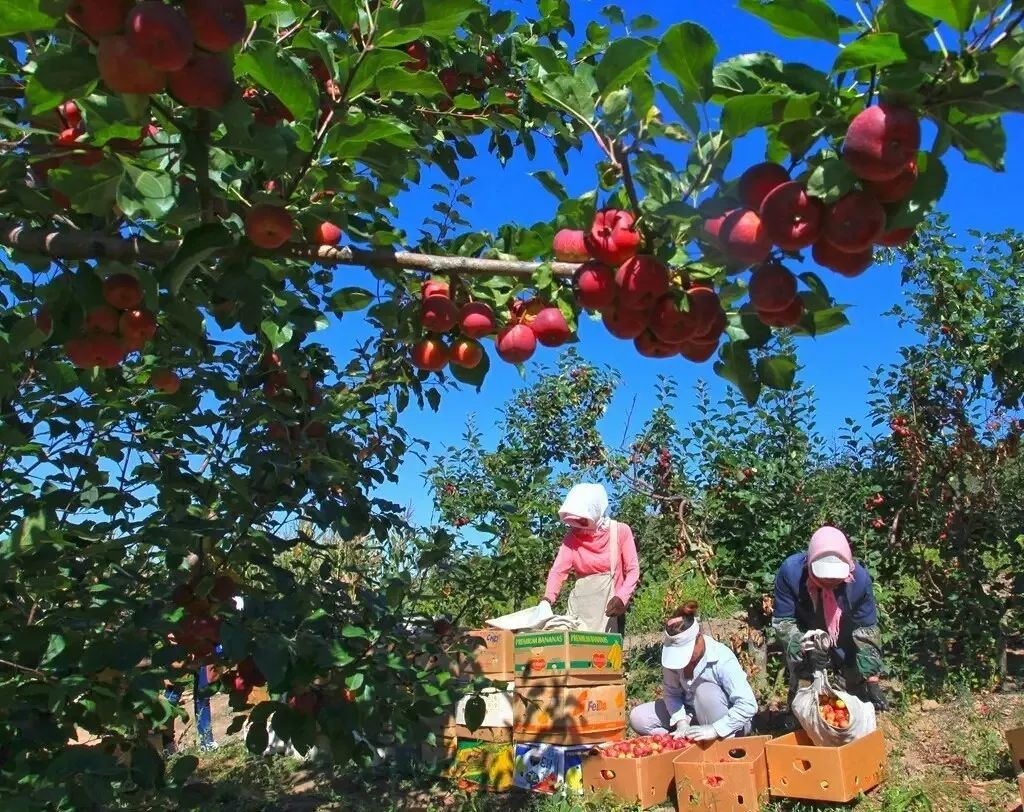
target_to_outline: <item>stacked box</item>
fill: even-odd
[[[513,683],[509,683],[505,689],[493,688],[484,689],[480,694],[485,706],[485,714],[482,722],[476,730],[472,730],[468,727],[466,717],[466,707],[471,697],[464,697],[457,705],[454,719],[455,723],[455,736],[460,739],[474,739],[480,741],[508,743],[512,741],[513,713]]]
[[[457,783],[461,789],[473,791],[505,792],[513,788],[514,770],[514,752],[512,743],[498,743],[469,740],[459,740],[455,750],[454,761],[445,774]]]
[[[456,676],[462,679],[482,677],[498,682],[511,682],[514,678],[514,655],[513,642],[515,635],[510,631],[490,628],[467,631],[462,641],[471,651],[459,655],[456,662]]]
[[[1019,773],[1018,778],[1018,783],[1022,804],[1022,808],[1024,808],[1024,728],[1016,728],[1005,731],[1005,735],[1015,771]]]
[[[877,730],[863,737],[838,747],[816,746],[803,730],[769,741],[765,748],[771,796],[838,803],[847,803],[882,782],[886,763],[886,747],[881,731]]]
[[[517,686],[514,701],[514,733],[516,742],[553,744],[561,746],[594,745],[622,740],[626,732],[626,707],[625,684],[621,683],[583,687]]]
[[[567,631],[518,634],[514,640],[514,667],[517,686],[583,686],[621,683],[624,679],[622,637],[616,634]]]
[[[583,792],[583,763],[587,753],[592,749],[589,745],[569,747],[540,743],[516,743],[515,748],[514,775],[514,785],[518,788],[545,794],[554,794],[564,787],[569,794],[578,795]]]

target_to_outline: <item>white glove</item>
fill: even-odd
[[[668,725],[670,730],[674,729],[679,730],[685,729],[689,725],[690,717],[685,708],[686,707],[681,708],[671,716]]]
[[[817,650],[826,650],[831,647],[831,638],[820,630],[812,630],[805,633],[801,639],[800,649],[804,654]]]
[[[684,736],[694,741],[714,741],[720,737],[712,725],[699,725],[688,727],[684,732]]]

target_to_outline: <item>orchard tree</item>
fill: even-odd
[[[0,791],[8,808],[101,808],[186,781],[195,760],[181,759],[169,775],[145,736],[172,715],[161,688],[214,656],[233,671],[228,684],[243,710],[248,687],[263,681],[292,703],[265,702],[251,710],[250,746],[261,748],[266,722],[303,747],[322,734],[339,761],[358,758],[367,745],[419,736],[419,720],[448,702],[446,687],[418,670],[406,619],[417,578],[446,557],[447,535],[423,539],[415,573],[368,573],[349,589],[302,577],[277,558],[308,537],[290,530],[299,520],[344,539],[388,536],[403,517],[372,490],[395,473],[409,442],[397,419],[413,398],[437,406],[447,377],[480,386],[494,353],[509,364],[570,340],[584,310],[646,356],[709,361],[753,402],[762,386],[787,387],[789,379],[772,360],[773,329],[818,336],[847,323],[822,277],[863,273],[876,246],[905,242],[943,193],[947,150],[1000,170],[1006,146],[1000,117],[1021,108],[1021,0],[882,0],[858,3],[852,20],[821,0],[742,0],[733,14],[752,14],[780,35],[835,45],[833,64],[786,63],[766,51],[720,61],[710,32],[694,23],[627,18],[614,5],[578,32],[565,0],[538,0],[535,11],[491,11],[479,0],[279,0],[250,4],[235,0],[6,0],[1,7],[0,242],[7,250],[0,287],[0,528],[0,636]],[[466,162],[484,150],[503,163],[518,154],[567,172],[586,141],[600,149],[593,191],[574,200],[546,167],[536,175],[555,198],[543,222],[474,232],[447,213],[439,234],[416,245],[399,229],[395,199],[435,168],[458,185]],[[370,336],[347,357],[335,358],[314,337],[344,314],[362,312]],[[757,130],[767,136],[766,162],[747,168],[730,165],[734,142]],[[350,264],[371,269],[373,291],[353,286],[335,270]],[[803,251],[829,273],[793,275],[784,265]],[[100,737],[101,747],[68,747],[76,725]],[[247,597],[243,613],[230,600],[238,590]]]

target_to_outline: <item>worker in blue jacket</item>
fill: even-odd
[[[784,651],[790,678],[790,702],[794,697],[801,679],[810,680],[814,671],[829,669],[837,678],[838,686],[875,705],[877,710],[887,710],[888,704],[879,680],[883,665],[877,608],[870,576],[865,568],[853,558],[847,538],[839,529],[827,526],[818,529],[812,537],[808,551],[789,556],[778,570],[775,582],[773,629]],[[832,645],[827,655],[817,650],[806,634],[815,630],[827,631]]]

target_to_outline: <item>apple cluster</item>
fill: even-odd
[[[223,610],[233,605],[232,601],[239,591],[237,582],[229,575],[223,574],[215,577],[208,583],[202,579],[194,578],[177,586],[172,593],[173,603],[186,611],[172,634],[173,642],[183,647],[193,657],[201,661],[211,657],[219,642],[222,621],[220,616]]]
[[[225,53],[244,38],[246,31],[246,15],[243,0],[185,0],[178,6],[155,0],[73,0],[66,13],[69,20],[97,43],[97,63],[101,78],[112,91],[126,94],[149,95],[166,91],[183,105],[203,109],[219,109],[236,92],[232,66]]]
[[[315,374],[307,369],[301,369],[295,375],[301,383],[301,393],[294,388],[292,379],[284,368],[280,356],[275,352],[267,352],[260,358],[258,374],[262,381],[262,390],[267,399],[280,409],[298,409],[305,411],[316,408],[323,401],[323,394]],[[304,440],[316,442],[326,439],[329,433],[327,425],[319,420],[309,420],[303,417],[302,425],[287,425],[282,422],[273,422],[267,429],[266,439],[273,443],[293,443]]]
[[[601,748],[600,753],[606,757],[620,759],[637,759],[672,751],[680,751],[688,748],[694,743],[688,738],[676,738],[669,734],[660,734],[633,738]]]
[[[845,701],[837,697],[822,694],[819,698],[819,712],[823,720],[832,727],[839,729],[846,729],[850,727],[850,713]]]
[[[108,369],[119,366],[131,352],[141,351],[156,335],[158,327],[155,315],[142,306],[143,292],[137,279],[129,274],[113,274],[102,281],[103,303],[85,311],[80,333],[66,341],[64,347],[68,359],[78,368],[86,369],[97,367]],[[158,369],[151,375],[151,382],[157,389],[173,395],[180,386],[180,379],[172,370]],[[37,327],[47,336],[53,331],[53,321],[49,310],[44,308],[36,316]]]
[[[847,128],[842,155],[859,184],[830,205],[810,194],[804,181],[791,179],[789,172],[779,164],[768,162],[749,167],[738,180],[739,205],[704,221],[705,236],[734,266],[755,266],[750,284],[751,301],[764,323],[783,328],[799,323],[803,310],[795,276],[773,254],[776,248],[784,255],[810,248],[813,259],[819,265],[846,277],[857,277],[873,263],[873,246],[898,246],[906,243],[913,235],[913,228],[887,229],[887,207],[907,199],[918,178],[917,158],[921,137],[919,120],[912,111],[882,103],[859,112]]]
[[[669,267],[654,256],[639,253],[641,237],[631,213],[607,208],[597,213],[588,232],[564,229],[555,234],[553,246],[556,260],[583,263],[573,276],[577,302],[583,309],[600,312],[607,331],[618,339],[632,340],[638,353],[648,358],[668,358],[679,355],[695,362],[704,362],[713,355],[726,328],[726,315],[713,288],[695,283],[681,290],[673,290]]]
[[[422,287],[419,320],[422,328],[427,334],[410,349],[413,366],[426,371],[441,371],[447,364],[471,370],[480,364],[484,354],[480,339],[496,334],[495,340],[496,351],[503,361],[514,364],[523,363],[533,355],[538,345],[557,347],[567,342],[572,334],[567,321],[559,308],[551,306],[536,298],[528,300],[515,299],[510,305],[507,323],[499,332],[495,310],[487,303],[468,301],[459,306],[452,300],[449,285],[441,280],[431,279]],[[452,334],[449,344],[445,342],[444,334]]]

